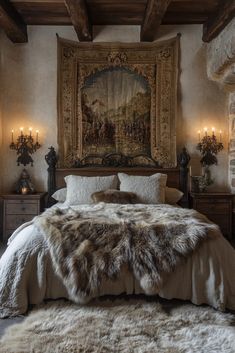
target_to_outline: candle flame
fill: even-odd
[[[207,132],[208,128],[206,127],[204,127],[204,131]]]
[[[22,127],[20,127],[20,131],[23,131],[24,128]]]
[[[14,130],[12,128],[11,132],[14,133]]]
[[[29,131],[32,131],[32,127],[31,128],[30,126]]]
[[[212,128],[212,132],[215,132],[215,128],[213,126]]]

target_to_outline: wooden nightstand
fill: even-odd
[[[22,224],[31,220],[37,215],[44,210],[45,204],[45,199],[46,193],[37,193],[33,194],[24,195],[18,194],[12,194],[2,195],[3,203],[3,242],[7,242],[8,238],[13,232],[16,229]]]
[[[213,222],[217,224],[220,228],[224,236],[230,240],[232,239],[232,201],[233,195],[229,193],[190,193],[191,203],[191,207],[201,213],[205,215]]]

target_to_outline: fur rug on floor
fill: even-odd
[[[0,353],[113,353],[218,353],[235,353],[235,314],[218,312],[209,307],[199,307],[191,304],[179,302],[173,304],[169,301],[158,302],[154,301],[148,301],[139,298],[128,300],[97,300],[86,306],[77,306],[68,302],[51,302],[34,311],[26,318],[24,322],[10,327],[0,341]]]

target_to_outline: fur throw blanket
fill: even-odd
[[[61,278],[68,291],[70,298],[76,302],[81,303],[86,302],[96,295],[101,285],[103,280],[113,280],[117,279],[123,266],[127,266],[146,294],[156,294],[161,285],[162,279],[162,274],[172,272],[177,264],[184,258],[194,251],[202,240],[218,234],[218,227],[207,220],[207,218],[193,210],[183,209],[165,205],[120,205],[100,203],[96,205],[84,206],[65,209],[50,209],[35,219],[35,224],[43,234],[47,242],[55,269]]]

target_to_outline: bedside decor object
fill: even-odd
[[[219,142],[215,134],[215,128],[212,128],[212,134],[210,135],[208,134],[208,130],[206,126],[204,129],[204,135],[201,140],[201,133],[200,129],[198,132],[199,142],[197,145],[197,148],[200,152],[202,156],[200,162],[202,165],[204,170],[203,175],[203,179],[199,179],[198,181],[199,189],[201,192],[205,191],[207,186],[213,184],[213,180],[211,177],[210,166],[218,163],[217,156],[218,153],[223,150],[224,147],[222,141],[221,143],[222,136],[222,132],[220,129],[219,136]]]
[[[25,195],[27,194],[31,194],[35,193],[35,188],[26,169],[23,169],[23,170],[19,179],[16,184],[15,189],[15,190],[17,194],[21,194]]]
[[[20,134],[17,139],[15,143],[14,140],[14,130],[12,130],[11,135],[11,140],[10,149],[15,150],[16,150],[18,156],[17,161],[17,165],[23,164],[25,166],[30,163],[32,167],[33,165],[33,160],[31,156],[34,152],[41,147],[41,146],[38,141],[39,137],[39,132],[40,131],[36,130],[36,143],[33,136],[32,135],[32,128],[29,128],[29,134],[23,134],[23,127],[21,127],[20,130]]]

